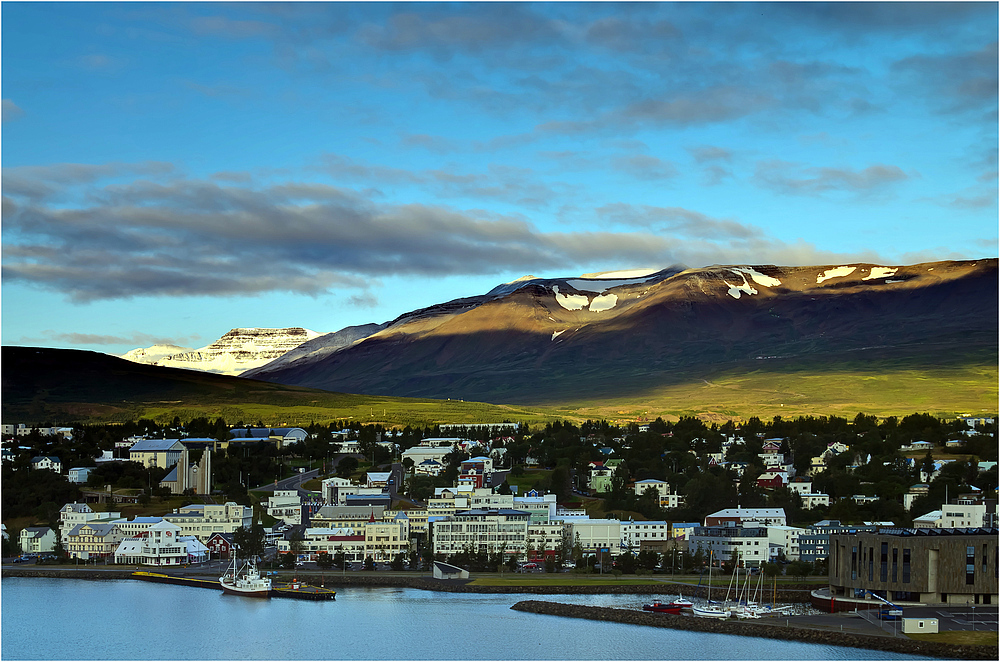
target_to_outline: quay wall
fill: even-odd
[[[833,645],[952,659],[983,660],[997,660],[997,647],[944,644],[887,637],[769,625],[746,622],[698,618],[620,609],[566,604],[531,600],[516,603],[510,609],[536,614],[604,621],[711,633],[801,641],[805,643]]]

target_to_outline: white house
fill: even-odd
[[[21,550],[26,554],[34,554],[50,552],[54,550],[56,542],[56,534],[54,530],[48,527],[27,527],[21,531],[19,541]]]
[[[91,467],[77,467],[75,468],[71,468],[68,473],[68,481],[74,483],[86,483],[90,473],[94,469]]]
[[[223,505],[211,504],[194,504],[182,507],[162,518],[180,527],[181,534],[194,536],[203,543],[207,543],[212,534],[216,532],[232,533],[238,528],[251,526],[253,512],[251,507],[239,505],[234,502],[227,502]]]
[[[286,523],[292,525],[297,525],[301,524],[301,519],[302,505],[298,490],[294,489],[292,490],[276,490],[271,497],[266,500],[265,506],[269,515]]]
[[[47,469],[57,473],[61,473],[62,469],[61,461],[58,457],[52,456],[36,456],[31,459],[32,468],[36,470]]]

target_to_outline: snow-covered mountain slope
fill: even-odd
[[[136,362],[169,367],[189,369],[234,376],[269,363],[306,342],[322,335],[313,331],[296,327],[277,329],[247,328],[233,329],[211,344],[200,349],[192,350],[178,347],[176,352],[165,352],[162,348],[170,347],[159,345],[149,348],[132,350],[121,357]]]
[[[307,341],[283,354],[269,363],[248,370],[239,376],[251,378],[260,371],[283,367],[300,360],[309,362],[321,360],[328,355],[367,337],[385,328],[388,324],[379,324],[371,323],[366,325],[350,326],[333,333],[324,334]]]
[[[138,348],[125,353],[121,358],[138,363],[153,364],[160,360],[170,356],[195,351],[194,349],[170,344],[157,344],[147,348]]]

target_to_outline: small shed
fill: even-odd
[[[902,620],[902,631],[904,634],[923,633],[938,633],[938,618],[926,618],[904,617]]]
[[[437,561],[433,563],[433,575],[435,579],[468,579],[470,575],[468,571],[460,567]]]

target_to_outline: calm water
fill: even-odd
[[[0,586],[2,634],[0,656],[5,660],[605,660],[891,660],[920,658],[849,648],[700,633],[527,614],[508,609],[523,598],[639,609],[650,596],[552,596],[449,594],[411,589],[341,589],[335,602],[312,602],[281,599],[259,600],[228,596],[202,589],[128,581],[96,581],[31,578],[5,578]]]

